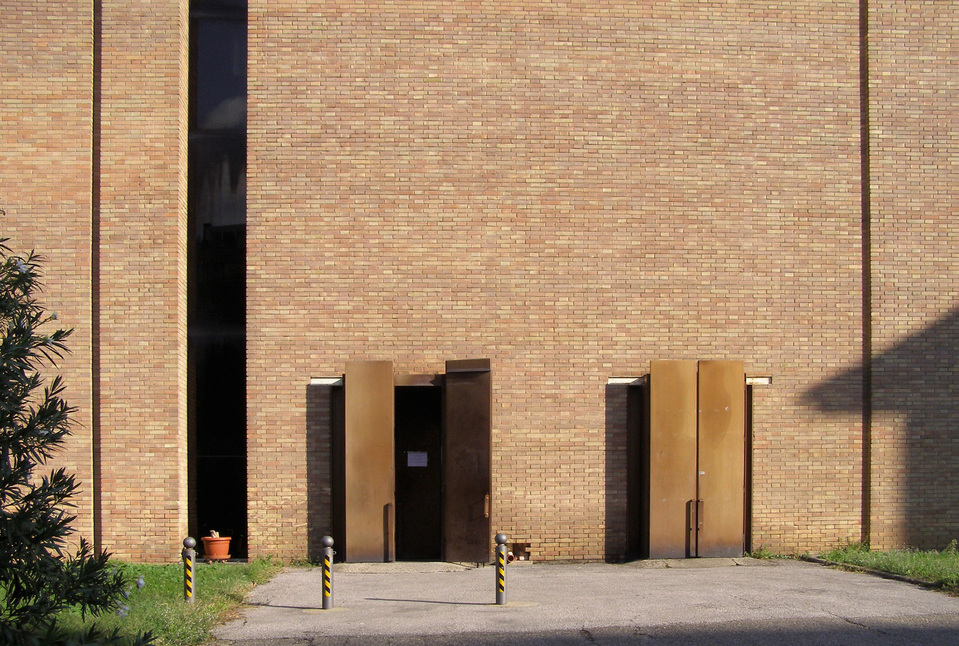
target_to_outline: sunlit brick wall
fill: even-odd
[[[82,488],[74,500],[79,518],[74,526],[78,535],[93,541],[93,484],[91,347],[93,330],[91,319],[91,188],[92,50],[93,24],[89,3],[0,0],[0,44],[0,193],[0,238],[9,238],[8,245],[19,256],[33,250],[44,256],[42,306],[58,315],[58,326],[75,329],[68,341],[70,353],[58,363],[66,384],[67,402],[77,408],[68,445],[55,462],[77,476]],[[51,378],[55,371],[47,367],[42,373]]]
[[[738,358],[751,373],[773,374],[774,385],[755,398],[753,543],[779,550],[808,549],[859,538],[861,465],[860,380],[842,373],[859,365],[861,342],[860,185],[858,3],[812,2],[666,3],[258,2],[249,5],[248,398],[251,554],[304,555],[308,524],[307,385],[311,376],[340,373],[349,359],[392,359],[398,372],[442,372],[445,359],[488,356],[493,366],[493,528],[531,545],[532,558],[598,559],[616,552],[625,508],[620,484],[607,479],[619,431],[605,391],[608,377],[643,374],[653,358]],[[826,403],[814,389],[839,378]]]
[[[177,560],[187,528],[186,304],[186,186],[188,72],[188,1],[160,2],[119,1],[103,2],[102,131],[100,254],[103,543],[120,557],[142,560]]]

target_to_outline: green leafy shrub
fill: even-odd
[[[73,553],[68,550],[75,515],[68,511],[72,506],[70,500],[79,486],[74,476],[61,468],[40,476],[37,472],[62,446],[70,433],[70,416],[74,411],[63,398],[64,384],[59,375],[46,383],[39,370],[44,366],[54,366],[67,350],[66,341],[72,330],[58,329],[46,331],[56,321],[56,314],[47,314],[38,302],[41,257],[32,252],[24,257],[12,254],[6,239],[0,239],[0,643],[13,644],[106,643],[115,643],[119,638],[116,633],[103,633],[94,626],[77,635],[66,635],[53,616],[64,608],[75,607],[82,614],[98,615],[122,609],[130,588],[119,571],[110,564],[107,552],[94,550],[83,538]],[[149,634],[137,637],[135,643],[147,643],[153,638]]]

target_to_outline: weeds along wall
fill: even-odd
[[[309,390],[310,377],[341,374],[348,360],[390,359],[401,373],[442,373],[446,359],[490,358],[493,384],[493,528],[529,545],[536,559],[599,559],[620,554],[625,542],[624,395],[606,385],[610,377],[643,375],[653,359],[740,359],[749,373],[773,375],[773,386],[753,391],[751,544],[777,551],[813,550],[867,537],[876,545],[943,546],[959,529],[947,510],[955,507],[957,324],[955,197],[957,8],[948,3],[897,2],[663,3],[266,2],[250,0],[248,14],[246,297],[248,519],[250,556],[306,557],[311,533],[328,531],[330,484],[325,404]],[[189,88],[189,2],[129,3],[0,1],[4,48],[0,76],[0,236],[47,255],[45,302],[75,331],[63,370],[77,411],[74,440],[60,460],[84,481],[77,528],[125,559],[174,560],[190,525],[187,335],[187,143]]]

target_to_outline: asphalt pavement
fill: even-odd
[[[870,646],[959,644],[959,598],[910,583],[793,560],[757,560],[745,558],[672,561],[640,561],[626,564],[514,562],[507,567],[506,605],[495,605],[495,568],[439,563],[337,564],[333,568],[333,609],[322,610],[321,568],[290,568],[251,593],[240,616],[216,630],[217,645],[254,646],[465,644],[574,645],[774,644]]]

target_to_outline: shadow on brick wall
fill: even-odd
[[[627,555],[627,535],[628,523],[627,486],[628,454],[627,445],[628,429],[627,425],[628,399],[628,386],[618,385],[606,385],[605,397],[606,401],[605,464],[605,535],[604,556],[607,561],[623,560]]]
[[[889,546],[897,544],[924,549],[943,548],[950,540],[959,538],[959,418],[959,310],[959,306],[938,321],[874,356],[871,363],[871,451],[866,457],[872,463],[871,536],[873,543]],[[804,395],[805,400],[825,412],[863,412],[863,382],[867,371],[860,365],[812,387]],[[883,507],[886,498],[902,499],[901,511]]]
[[[605,392],[606,413],[605,422],[605,537],[604,556],[607,561],[621,561],[625,559],[644,558],[648,555],[648,545],[644,545],[643,536],[647,529],[641,519],[643,515],[643,474],[640,466],[643,454],[648,448],[642,445],[642,420],[645,413],[645,387],[623,384],[607,384]]]
[[[333,417],[335,413],[337,389],[326,385],[308,385],[306,391],[307,412],[306,418],[307,472],[307,548],[308,558],[312,561],[319,561],[322,553],[321,538],[326,535],[333,535],[333,504],[332,500],[333,460]]]

